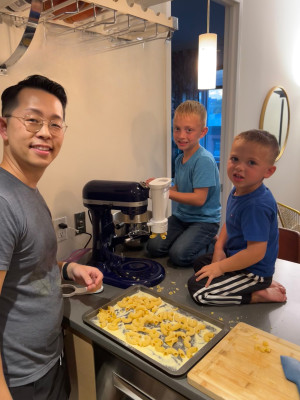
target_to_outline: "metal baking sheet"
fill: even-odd
[[[124,290],[122,294],[96,309],[86,312],[83,316],[83,321],[88,325],[134,353],[161,370],[173,376],[181,376],[187,373],[189,369],[207,353],[228,333],[228,329],[223,322],[210,317],[195,310],[175,302],[168,298],[157,294],[145,286],[137,285]],[[97,317],[100,308],[105,310],[109,307],[113,307],[120,301],[126,297],[137,294],[140,292],[150,295],[156,298],[160,297],[163,302],[177,309],[176,312],[197,320],[200,322],[207,323],[220,329],[220,331],[207,343],[201,348],[187,361],[177,369],[165,365],[143,353],[133,346],[106,330],[97,325],[94,321]]]

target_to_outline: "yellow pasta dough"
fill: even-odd
[[[211,324],[205,324],[193,317],[182,314],[177,308],[165,302],[159,297],[155,297],[141,291],[133,295],[125,297],[114,306],[106,309],[100,309],[97,316],[99,326],[155,360],[178,369],[190,358],[218,333],[221,329]]]

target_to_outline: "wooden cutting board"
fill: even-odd
[[[280,359],[280,355],[290,356],[300,361],[300,347],[261,330],[244,323],[238,323],[207,355],[188,372],[187,377],[188,383],[195,387],[212,398],[218,400],[299,400],[297,386],[285,378]]]

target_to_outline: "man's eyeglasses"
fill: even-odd
[[[58,120],[52,120],[50,121],[46,119],[45,120],[39,117],[28,115],[24,117],[20,117],[11,115],[6,115],[5,118],[16,118],[25,126],[26,130],[32,133],[36,133],[40,131],[45,123],[48,125],[49,132],[54,136],[58,136],[64,134],[67,128],[67,126],[62,122]]]

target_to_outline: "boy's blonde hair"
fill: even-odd
[[[254,142],[270,149],[270,159],[272,166],[275,162],[278,156],[280,151],[278,142],[275,136],[267,131],[261,130],[253,129],[241,133],[237,135],[234,139],[234,141],[237,140],[241,139],[247,142]]]
[[[191,114],[195,114],[199,116],[202,124],[203,122],[203,128],[206,126],[207,116],[206,108],[200,103],[197,101],[191,100],[187,100],[180,104],[176,109],[174,114],[174,118],[177,115]]]

